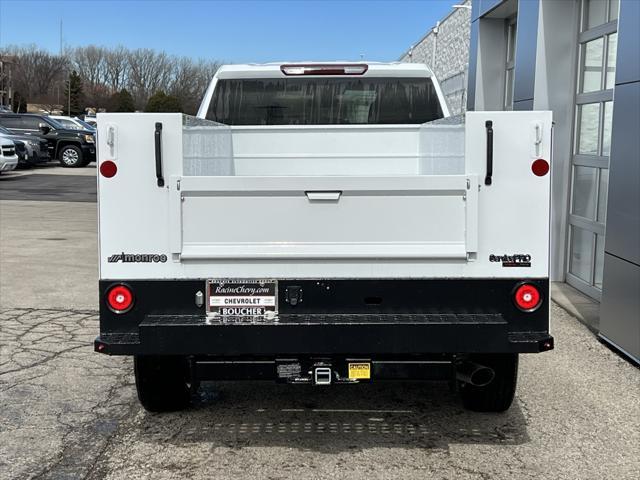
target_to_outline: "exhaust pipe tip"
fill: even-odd
[[[470,379],[472,385],[481,387],[487,385],[492,382],[495,377],[495,373],[494,370],[488,367],[481,367],[473,372]]]
[[[492,382],[495,377],[495,371],[491,368],[468,361],[465,361],[456,369],[456,378],[460,381],[479,387],[485,386]]]

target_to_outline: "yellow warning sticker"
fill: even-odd
[[[369,363],[348,363],[348,371],[349,379],[371,379],[371,371]]]

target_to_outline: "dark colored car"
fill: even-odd
[[[16,155],[18,156],[18,166],[24,166],[26,162],[27,155],[27,151],[26,147],[25,142],[24,142],[20,140],[11,140],[14,142]]]
[[[19,166],[24,167],[30,167],[40,163],[49,161],[50,157],[47,140],[36,136],[24,134],[17,134],[0,125],[0,136],[12,140],[16,146],[16,152],[19,158]]]
[[[83,167],[96,159],[95,134],[90,131],[67,129],[59,123],[45,115],[33,114],[18,114],[0,113],[0,125],[17,134],[25,134],[45,139],[48,143],[48,149],[51,157],[59,160],[61,165],[65,167]]]

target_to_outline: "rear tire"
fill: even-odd
[[[461,385],[461,395],[465,408],[473,411],[482,412],[504,412],[510,407],[514,398],[517,384],[518,366],[518,354],[488,354],[473,356],[471,359],[479,364],[492,368],[495,373],[493,380],[486,386],[480,387],[465,383]]]
[[[188,381],[189,374],[188,363],[185,357],[177,356],[134,356],[134,363],[135,381],[139,401],[146,410],[152,412],[160,412],[179,411],[189,406],[191,393]]]
[[[77,168],[86,166],[81,148],[75,145],[64,145],[60,150],[58,154],[58,158],[60,162],[61,166],[68,168]]]

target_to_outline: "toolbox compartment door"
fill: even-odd
[[[171,227],[171,251],[184,261],[227,259],[249,260],[254,259],[438,259],[465,260],[477,250],[477,177],[472,175],[389,177],[172,177],[169,187],[172,195],[169,219]]]

